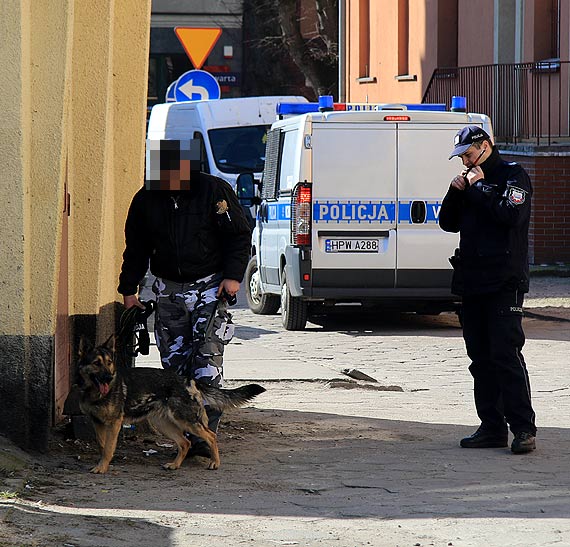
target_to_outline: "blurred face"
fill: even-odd
[[[481,143],[474,144],[464,153],[459,156],[463,163],[466,168],[471,168],[483,162],[487,158],[490,153],[490,147],[488,141],[484,141]]]
[[[189,190],[192,170],[191,160],[180,160],[179,167],[178,169],[161,170],[160,189],[165,190],[177,191],[182,190]]]
[[[183,141],[173,140],[147,140],[147,147],[145,187],[150,190],[168,190],[173,191],[190,190],[190,180],[198,176],[201,164],[200,159],[200,144],[197,139]]]

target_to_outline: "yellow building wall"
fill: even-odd
[[[57,317],[68,314],[71,346],[82,332],[99,339],[114,331],[117,300],[116,286],[123,245],[123,226],[130,198],[142,184],[151,0],[93,0],[87,1],[16,0],[0,3],[0,95],[3,122],[0,126],[0,165],[1,214],[0,279],[4,304],[0,308],[0,372],[4,378],[0,386],[0,430],[23,446],[46,448],[49,427],[54,421],[54,379]],[[67,218],[65,187],[70,194],[70,214]],[[68,261],[62,259],[68,250]]]

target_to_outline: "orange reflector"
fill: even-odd
[[[410,121],[410,117],[409,116],[399,115],[390,115],[384,117],[384,121]]]

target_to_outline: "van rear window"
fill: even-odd
[[[208,131],[210,141],[215,162],[220,171],[233,174],[245,172],[262,172],[264,166],[267,135],[270,125],[237,127],[214,129]]]

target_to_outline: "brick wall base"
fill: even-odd
[[[530,230],[529,255],[531,264],[543,264],[570,263],[570,155],[551,155],[530,153],[526,155],[520,152],[513,154],[499,146],[502,157],[508,161],[514,161],[523,166],[530,176],[534,191],[532,202],[532,212]]]

